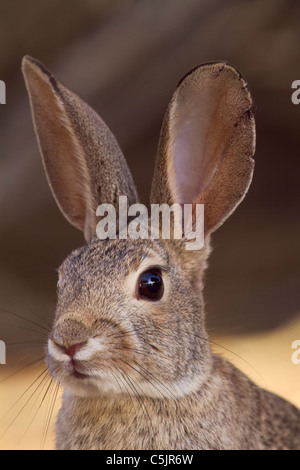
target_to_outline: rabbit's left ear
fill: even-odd
[[[218,228],[234,210],[243,198],[251,182],[254,165],[253,156],[255,148],[255,126],[252,111],[252,100],[244,80],[234,68],[223,63],[213,63],[200,66],[194,69],[181,80],[173,96],[164,119],[152,185],[151,204],[204,204],[204,231],[206,235]]]

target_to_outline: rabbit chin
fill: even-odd
[[[162,382],[158,383],[144,382],[132,382],[132,378],[128,381],[124,380],[124,375],[119,377],[117,373],[108,375],[104,374],[97,374],[81,378],[70,375],[63,376],[59,381],[65,390],[71,395],[82,397],[104,397],[112,399],[123,396],[140,397],[157,398],[161,399],[172,398],[179,399],[192,394],[197,393],[207,378],[204,373],[199,374],[192,376],[188,376],[182,379],[169,383],[163,384]]]
[[[90,376],[84,379],[76,378],[78,377],[69,376],[63,378],[60,382],[63,387],[72,395],[84,397],[110,396],[120,394],[120,387],[111,380],[103,378]]]

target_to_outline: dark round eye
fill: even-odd
[[[148,299],[153,301],[161,299],[164,290],[162,277],[159,270],[149,270],[141,274],[139,282],[139,289],[138,293],[140,298]]]

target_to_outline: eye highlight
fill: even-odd
[[[141,274],[139,279],[138,292],[138,298],[154,301],[160,300],[162,298],[164,291],[164,287],[162,277],[160,270],[156,269],[149,269]]]

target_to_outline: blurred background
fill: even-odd
[[[163,116],[176,84],[187,71],[202,62],[224,60],[237,67],[248,82],[256,107],[257,145],[254,179],[246,198],[229,220],[213,236],[214,249],[207,274],[205,292],[208,328],[217,350],[248,373],[255,381],[300,405],[300,367],[291,363],[291,343],[300,337],[300,216],[300,156],[300,107],[291,103],[291,83],[300,78],[300,3],[295,0],[135,0],[50,0],[36,1],[0,0],[0,79],[5,81],[7,90],[6,105],[0,105],[0,228],[1,232],[0,299],[0,338],[7,344],[7,365],[0,365],[0,448],[41,448],[41,434],[48,434],[42,441],[42,448],[53,448],[53,430],[49,414],[55,415],[60,399],[54,403],[56,389],[45,374],[34,380],[45,367],[36,361],[42,357],[48,327],[51,323],[55,307],[56,269],[70,250],[83,244],[82,234],[68,225],[54,203],[44,174],[32,125],[29,104],[20,68],[23,55],[28,54],[42,61],[60,81],[76,92],[98,112],[116,136],[129,164],[142,202],[148,203],[154,160]]]

